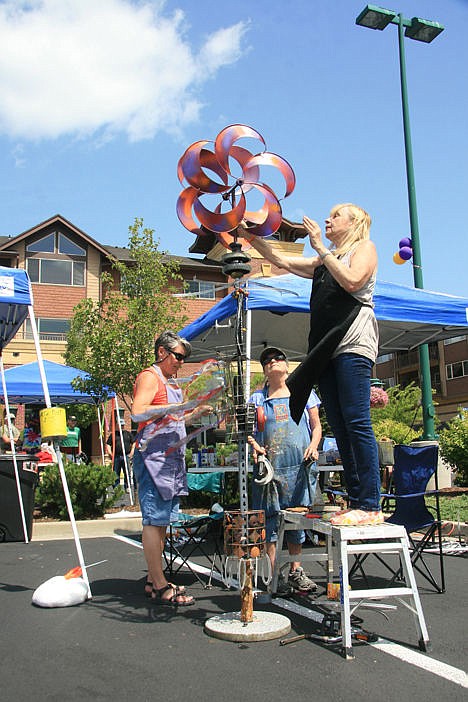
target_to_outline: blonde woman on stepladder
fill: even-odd
[[[349,509],[338,513],[330,519],[337,526],[348,525],[377,524],[384,520],[380,507],[380,474],[377,447],[370,419],[370,380],[378,349],[378,329],[373,307],[373,298],[377,268],[377,253],[370,236],[371,219],[367,212],[357,205],[347,203],[334,206],[325,222],[325,236],[331,242],[329,247],[324,243],[320,226],[308,217],[304,217],[303,222],[316,255],[311,257],[288,257],[276,251],[268,241],[255,237],[252,244],[265,258],[281,268],[305,278],[313,278],[310,306],[311,319],[307,359],[288,377],[287,384],[291,392],[290,407],[294,421],[299,421],[312,386],[317,383],[329,423],[335,436],[343,465],[344,475],[349,498]]]

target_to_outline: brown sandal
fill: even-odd
[[[145,597],[149,599],[152,598],[154,589],[153,587],[153,583],[147,579],[144,586],[144,591]],[[177,592],[179,594],[185,594],[185,586],[180,586],[173,583],[169,583]]]
[[[193,597],[180,592],[178,588],[170,583],[167,584],[167,585],[159,589],[153,588],[151,596],[152,603],[162,606],[170,606],[177,607],[190,606],[196,603]],[[168,598],[163,598],[163,594],[171,589],[174,594]]]

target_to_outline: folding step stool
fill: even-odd
[[[373,600],[395,598],[412,612],[419,638],[418,643],[421,650],[428,651],[431,647],[410,557],[408,537],[403,526],[384,523],[378,526],[344,527],[332,526],[330,522],[319,519],[308,519],[305,515],[284,510],[280,514],[277,556],[271,586],[272,593],[276,592],[281,564],[291,560],[288,552],[283,550],[284,535],[286,531],[294,529],[303,529],[312,531],[325,536],[325,551],[312,553],[304,551],[301,556],[301,562],[313,561],[326,562],[327,572],[327,582],[331,582],[335,566],[332,554],[335,547],[336,563],[340,576],[341,616],[343,643],[342,652],[346,659],[354,658],[352,647],[351,615],[366,600]],[[392,587],[349,590],[349,572],[348,555],[371,553],[385,554],[390,552],[400,554],[405,581],[410,587]],[[356,603],[352,609],[350,603]],[[409,598],[409,602],[402,598]]]

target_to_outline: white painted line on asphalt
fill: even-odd
[[[462,670],[449,665],[421,653],[394,643],[383,638],[379,637],[378,642],[366,644],[406,662],[432,673],[464,688],[468,688],[468,677],[466,672]],[[275,605],[317,622],[322,622],[323,615],[299,604],[280,598],[274,598]]]
[[[370,645],[384,652],[436,675],[465,688],[468,688],[468,677],[466,672],[415,651],[411,649],[407,649],[399,645],[380,637],[377,642]]]
[[[133,539],[132,538],[123,536],[124,535],[113,534],[111,537],[128,544],[136,547],[142,550],[143,548],[142,544],[140,541]]]

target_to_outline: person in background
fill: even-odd
[[[274,250],[270,243],[259,237],[253,237],[252,246],[271,262],[281,268],[305,278],[313,278],[310,306],[311,317],[308,354],[305,360],[290,376],[287,383],[291,391],[290,409],[295,422],[299,421],[311,387],[317,384],[330,426],[336,439],[342,462],[350,507],[330,518],[331,523],[338,526],[353,525],[376,525],[384,521],[380,505],[380,472],[377,447],[370,416],[370,380],[378,349],[378,329],[373,307],[373,298],[377,268],[377,254],[375,246],[370,239],[371,217],[362,208],[351,203],[334,205],[325,223],[325,234],[331,243],[329,249],[324,242],[320,226],[307,216],[302,219],[309,236],[309,241],[316,254],[312,257],[289,257]]]
[[[114,433],[109,435],[106,444],[106,453],[113,462],[113,469],[115,473],[115,479],[114,488],[120,484],[120,477],[122,471],[124,475],[124,487],[127,491],[128,487],[127,475],[125,467],[124,453],[127,459],[127,466],[130,474],[130,462],[133,457],[135,445],[133,435],[129,431],[125,429],[125,419],[119,419],[120,426],[122,427],[122,440],[121,439],[119,428],[116,425]],[[123,452],[122,450],[122,441],[123,442]]]
[[[24,428],[20,433],[20,440],[22,448],[25,452],[33,454],[40,450],[41,444],[42,442],[40,430],[40,421],[38,416],[32,412],[26,415]]]
[[[66,454],[69,460],[76,462],[77,457],[81,452],[81,431],[77,424],[77,420],[76,416],[72,415],[67,418],[67,436],[60,442],[60,449],[62,453]]]
[[[133,462],[134,471],[137,481],[143,528],[142,539],[144,554],[148,568],[148,575],[144,592],[156,605],[187,606],[195,604],[193,596],[187,594],[184,589],[168,581],[164,574],[162,558],[167,528],[171,521],[177,521],[179,513],[179,496],[188,494],[185,463],[185,421],[189,424],[196,417],[213,410],[210,406],[202,406],[182,417],[170,413],[164,406],[176,404],[182,402],[183,394],[175,379],[185,360],[191,355],[191,344],[172,331],[165,331],[155,341],[155,363],[141,372],[135,381],[132,411],[132,420],[139,423]]]
[[[7,414],[6,410],[4,410],[3,419],[1,430],[1,445],[0,449],[2,453],[11,453],[11,442],[10,438]],[[11,423],[12,435],[14,445],[18,447],[20,436],[20,432],[15,425],[16,416],[11,412],[9,415]]]
[[[270,347],[261,352],[260,361],[265,377],[265,385],[263,389],[254,393],[249,401],[257,406],[257,424],[255,436],[248,438],[256,462],[259,454],[265,454],[274,468],[273,479],[266,484],[257,484],[258,464],[254,468],[252,487],[252,508],[265,510],[267,551],[273,568],[275,563],[278,532],[279,510],[288,508],[313,505],[315,497],[318,475],[316,464],[322,432],[318,409],[321,403],[313,390],[298,426],[292,419],[289,410],[290,391],[285,383],[289,373],[287,355],[278,348]],[[303,530],[286,531],[289,552],[291,559],[287,585],[295,590],[309,592],[317,589],[315,582],[308,577],[301,566],[300,560],[305,534]]]

